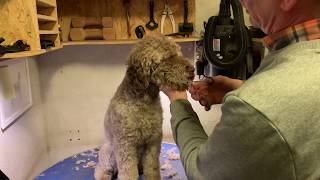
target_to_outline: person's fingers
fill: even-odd
[[[207,106],[207,102],[203,99],[200,99],[199,102],[202,106]]]
[[[202,89],[198,88],[197,89],[192,86],[188,88],[188,90],[192,98],[193,99],[199,101],[199,100],[202,95],[201,90]]]
[[[205,110],[208,111],[211,109],[211,104],[206,101],[203,99],[198,102],[203,106],[204,106]]]
[[[192,86],[191,85],[188,89],[188,90],[191,95],[195,94],[197,90]]]
[[[199,101],[201,105],[206,106],[212,106],[210,105],[214,104],[213,99],[211,99],[207,96],[199,96],[200,100]]]
[[[191,94],[191,98],[197,101],[201,100],[200,99],[199,95],[197,94]]]
[[[201,85],[201,84],[197,82],[194,82],[190,85],[192,86],[189,86],[188,90],[193,92],[198,90],[204,85]]]
[[[191,85],[188,89],[190,92],[191,93],[193,93],[197,91],[201,91],[202,89],[206,89],[208,86],[209,85],[213,83],[213,80],[210,78],[205,78],[204,80],[200,81],[193,81]]]
[[[188,92],[189,90],[190,94],[194,94],[199,93],[197,92],[204,90],[202,89],[206,89],[207,85],[207,82],[199,81],[195,82],[194,81],[188,89]]]
[[[211,106],[205,106],[204,109],[205,107],[205,111],[209,111],[211,108]]]
[[[208,111],[212,108],[211,107],[212,103],[211,104],[208,100],[204,99],[202,99],[199,101],[202,106],[204,106],[205,110]]]
[[[210,77],[206,77],[203,81],[207,84],[209,84],[214,83],[214,79]]]
[[[212,79],[210,78],[206,78],[200,81],[193,81],[192,83],[192,87],[195,89],[197,89],[207,85],[207,84],[212,82]]]
[[[207,89],[204,87],[200,88],[196,90],[194,89],[190,89],[190,91],[189,91],[191,95],[191,97],[195,100],[199,101],[201,99],[207,98],[208,94]]]

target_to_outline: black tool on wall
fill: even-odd
[[[125,9],[126,16],[127,28],[127,32],[128,36],[131,36],[131,32],[130,21],[130,16],[131,18],[130,14],[130,10],[129,12],[130,6],[130,0],[123,0],[123,4]]]
[[[193,24],[188,22],[188,0],[184,0],[184,21],[183,23],[179,23],[179,32],[185,33],[189,33],[191,34],[193,32],[194,28],[193,29]]]
[[[0,45],[0,56],[6,53],[13,53],[23,51],[30,50],[30,46],[25,42],[21,40],[17,40],[13,45]],[[5,39],[1,37],[0,38],[0,44],[5,41]]]
[[[135,29],[135,33],[138,39],[139,37],[139,39],[143,38],[144,34],[145,36],[145,30],[143,26],[141,25],[137,26]]]
[[[156,30],[154,29],[158,28],[158,24],[155,22],[154,17],[154,0],[149,0],[149,4],[150,16],[150,20],[146,25],[146,27],[150,30]]]
[[[54,41],[50,40],[40,40],[41,49],[46,49],[51,48],[55,46],[54,43]]]

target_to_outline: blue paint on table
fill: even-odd
[[[94,165],[97,161],[99,148],[94,148],[78,154],[69,157],[57,163],[40,174],[39,176],[35,177],[35,180],[94,180]],[[175,144],[166,143],[162,143],[160,158],[160,162],[161,166],[166,163],[172,165],[172,169],[161,170],[161,176],[163,180],[187,180],[182,164],[180,160],[168,160],[168,156],[167,152],[172,151],[180,155],[178,148]],[[168,177],[169,172],[176,172],[176,175],[172,177]],[[143,176],[138,179],[143,180]]]

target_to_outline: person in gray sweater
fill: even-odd
[[[269,35],[263,39],[270,52],[262,61],[260,66],[252,77],[245,82],[222,76],[217,76],[198,82],[194,82],[189,90],[192,98],[199,101],[208,110],[212,104],[222,103],[222,113],[221,120],[209,136],[205,132],[197,115],[188,101],[186,91],[176,91],[166,87],[160,88],[170,99],[171,122],[174,138],[181,151],[181,158],[187,175],[190,180],[218,180],[222,179],[243,180],[313,180],[320,179],[320,58],[320,0],[242,0],[241,2],[249,14],[252,24],[260,28]]]

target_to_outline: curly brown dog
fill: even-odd
[[[105,117],[105,127],[106,139],[99,152],[99,161],[95,170],[95,178],[98,180],[106,179],[111,180],[114,173],[118,171],[118,178],[121,180],[137,180],[139,173],[138,169],[143,170],[144,180],[160,180],[159,158],[162,136],[162,111],[159,94],[159,87],[162,85],[169,86],[178,90],[186,90],[194,78],[194,69],[191,63],[183,57],[180,48],[174,41],[163,36],[155,36],[153,37],[146,37],[138,42],[129,56],[127,70],[124,78],[111,101]]]

